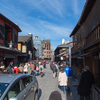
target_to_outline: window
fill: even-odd
[[[14,41],[17,45],[18,37],[16,33],[15,32],[14,39]]]
[[[0,26],[0,39],[3,39],[4,37],[4,28],[1,24]]]
[[[13,97],[16,97],[24,88],[23,83],[22,85],[22,80],[20,80],[18,81],[12,85],[12,86],[9,90],[5,97],[4,96],[4,100],[8,100]]]
[[[12,97],[15,97],[22,91],[21,84],[19,84],[19,80],[16,84],[14,84],[8,92],[8,99]],[[6,100],[6,99],[5,98],[5,100]]]
[[[22,48],[22,53],[26,53],[26,45],[23,45]]]
[[[18,50],[22,51],[21,50],[21,43],[18,43]]]
[[[24,86],[25,87],[27,87],[32,81],[32,77],[26,77],[22,79]]]
[[[0,83],[0,98],[2,96],[9,84],[7,83]]]

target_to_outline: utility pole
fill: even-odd
[[[71,46],[69,46],[69,64],[71,68]]]

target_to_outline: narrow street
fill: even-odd
[[[61,94],[62,96],[62,100],[67,100],[66,97],[66,93],[63,93],[58,87],[58,82],[56,77],[55,80],[52,76],[52,70],[51,72],[49,64],[47,64],[47,68],[45,69],[44,70],[44,74],[45,74],[41,79],[41,76],[37,76],[38,81],[39,85],[39,100],[49,100],[49,97],[52,91],[58,90]]]

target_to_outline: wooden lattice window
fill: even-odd
[[[0,25],[0,39],[3,39],[4,37],[4,26]]]

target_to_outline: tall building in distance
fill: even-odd
[[[34,46],[36,49],[36,55],[35,55],[37,59],[41,58],[42,56],[42,46],[41,48],[42,44],[42,38],[41,40],[38,36],[34,36],[36,37],[33,39],[34,43],[33,41],[34,45]]]
[[[50,40],[43,40],[42,43],[42,57],[46,60],[51,60],[51,45]]]

